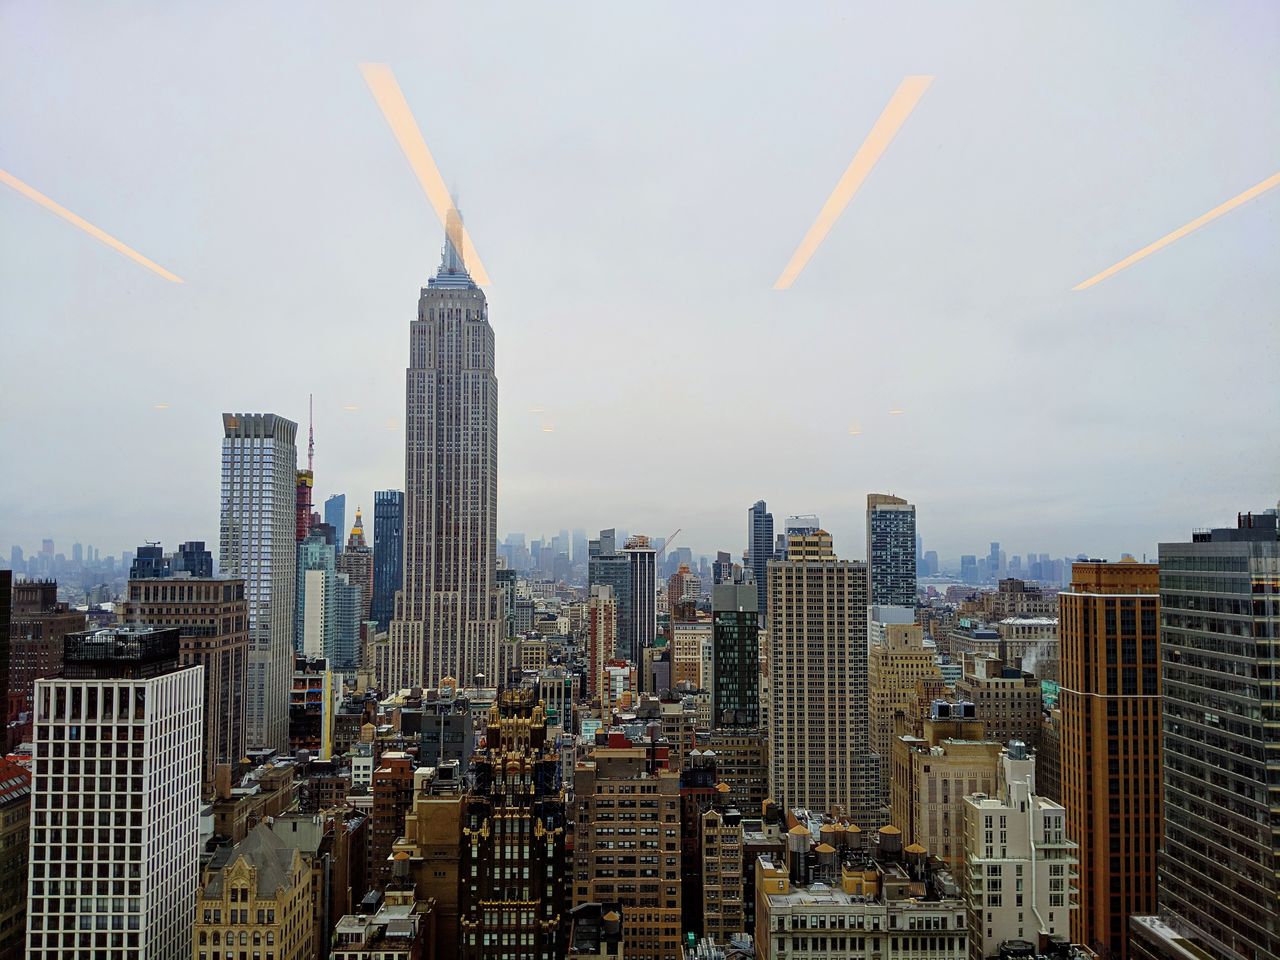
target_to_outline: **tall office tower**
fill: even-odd
[[[627,924],[625,955],[632,960],[665,960],[680,957],[682,876],[680,867],[681,807],[678,773],[657,761],[653,742],[631,742],[623,732],[610,732],[607,746],[597,746],[586,760],[578,762],[574,774],[574,804],[576,812],[572,883],[574,907],[589,903],[621,903]],[[619,838],[630,837],[656,846],[637,847],[653,860],[637,870],[639,877],[626,876],[619,864],[620,853],[631,848],[618,848]]]
[[[970,884],[969,913],[971,955],[982,960],[1009,955],[1000,949],[1008,942],[1042,943],[1053,937],[1069,937],[1070,918],[1078,906],[1074,899],[1070,876],[1076,866],[1075,845],[1066,829],[1066,809],[1036,793],[1036,762],[1022,742],[1013,742],[1000,756],[999,790],[996,796],[971,795],[964,797],[964,861],[969,877],[982,879]]]
[[[866,546],[870,580],[870,604],[887,606],[914,607],[916,603],[917,545],[915,507],[904,499],[884,494],[868,494],[866,514]]]
[[[179,629],[117,628],[68,635],[61,676],[36,681],[27,955],[31,960],[157,958],[184,958],[193,956],[192,932],[198,875],[203,682],[201,666],[181,667]]]
[[[895,717],[906,714],[916,696],[917,680],[941,679],[942,675],[936,661],[936,648],[925,644],[923,627],[911,620],[912,611],[906,608],[884,608],[873,606],[869,625],[870,635],[868,671],[868,703],[871,746],[879,758],[879,803],[887,805],[890,799],[891,751],[895,730]],[[890,610],[906,615],[894,617]]]
[[[58,582],[53,580],[28,580],[15,582],[12,589],[12,604],[9,629],[6,635],[9,641],[8,700],[8,720],[15,720],[21,714],[26,713],[29,721],[21,727],[22,736],[29,735],[35,680],[54,675],[62,669],[63,640],[67,634],[85,629],[86,615],[57,600]]]
[[[365,607],[366,592],[352,582],[348,573],[340,572],[335,575],[336,617],[334,652],[329,664],[332,669],[344,672],[354,671],[359,665],[361,626],[367,619]],[[339,564],[347,555],[345,551],[338,559]]]
[[[9,718],[10,700],[9,694],[11,647],[12,640],[11,636],[12,596],[13,573],[9,570],[0,570],[0,711],[3,711],[3,725],[4,735],[0,735],[0,746],[7,750],[9,746],[7,742],[7,723]]]
[[[294,651],[310,658],[332,658],[336,655],[337,617],[337,593],[336,584],[337,562],[334,546],[329,543],[321,530],[313,528],[298,546],[297,573],[297,615],[295,623]]]
[[[758,729],[760,725],[759,694],[759,630],[758,593],[755,585],[749,578],[744,582],[727,582],[714,585],[712,598],[713,628],[712,723],[715,729]]]
[[[1236,527],[1193,533],[1191,542],[1159,544],[1163,717],[1164,846],[1159,865],[1159,911],[1167,935],[1156,940],[1181,942],[1182,954],[1235,959],[1280,956],[1280,837],[1275,827],[1280,810],[1280,737],[1275,733],[1276,703],[1280,698],[1280,677],[1272,666],[1280,654],[1280,540],[1276,511],[1239,514]],[[1138,947],[1137,956],[1180,956],[1172,951]],[[1154,938],[1151,925],[1132,924],[1135,943],[1142,932]]]
[[[129,580],[126,600],[118,611],[124,624],[158,628],[176,627],[180,634],[179,658],[182,666],[201,665],[204,670],[204,729],[200,757],[202,798],[212,799],[216,765],[223,763],[238,764],[245,754],[245,710],[249,649],[248,612],[243,579],[175,577]]]
[[[1002,553],[999,542],[991,541],[989,552],[987,559],[987,569],[991,579],[998,579],[1003,572]]]
[[[623,552],[629,562],[630,607],[628,628],[625,636],[620,636],[620,640],[630,645],[624,656],[640,664],[644,650],[652,647],[656,636],[657,612],[656,608],[657,588],[656,553],[645,536],[637,534],[626,541]]]
[[[461,960],[557,960],[567,955],[566,892],[570,882],[566,854],[567,819],[559,752],[553,739],[548,739],[546,715],[533,687],[504,689],[491,710],[485,747],[471,760],[474,786],[465,802],[461,869],[460,952]]]
[[[1059,594],[1061,747],[1062,802],[1068,812],[1068,835],[1079,841],[1080,908],[1073,917],[1073,941],[1116,957],[1127,957],[1127,917],[1154,912],[1156,901],[1156,859],[1161,837],[1161,728],[1158,569],[1157,564],[1089,562],[1075,563],[1070,590]]]
[[[403,540],[404,494],[396,489],[374,492],[374,559],[373,592],[370,617],[377,621],[379,629],[386,630],[392,620],[396,592],[401,588],[403,569]]]
[[[754,582],[757,592],[757,608],[762,618],[767,614],[767,563],[775,557],[776,548],[772,513],[768,511],[765,501],[759,500],[748,510],[748,534],[747,561],[753,573]]]
[[[336,546],[340,554],[343,548],[341,537],[346,528],[345,520],[346,514],[346,494],[334,494],[327,498],[324,504],[324,521],[335,529],[339,538]]]
[[[357,508],[355,521],[349,535],[346,547],[337,558],[337,572],[347,574],[350,584],[361,592],[357,603],[360,622],[369,619],[371,607],[375,560],[373,550],[368,546],[365,536],[361,511]]]
[[[212,553],[207,548],[204,541],[190,541],[181,543],[171,559],[171,569],[175,575],[197,578],[212,578],[214,574]]]
[[[246,744],[251,747],[263,746],[286,751],[288,739],[288,695],[293,663],[297,552],[295,513],[296,451],[296,423],[274,414],[224,414],[220,524],[220,571],[226,576],[244,580],[249,609],[250,652],[246,720]]]
[[[448,675],[470,685],[479,673],[497,683],[500,625],[494,584],[497,498],[497,383],[494,371],[494,335],[488,319],[486,298],[467,272],[460,253],[461,227],[456,212],[451,212],[440,269],[421,291],[417,319],[410,324],[410,362],[407,372],[405,459],[404,579],[390,631],[392,686],[433,685]]]
[[[631,557],[617,550],[615,530],[601,530],[599,539],[591,541],[589,564],[589,586],[604,585],[610,588],[614,601],[617,619],[617,625],[614,632],[616,641],[614,648],[603,653],[606,660],[616,658],[633,659],[632,651],[636,649],[633,629],[632,606]]]
[[[837,560],[829,533],[820,531],[789,536],[787,560],[770,562],[768,615],[771,675],[771,740],[772,796],[786,809],[801,807],[820,813],[840,812],[868,830],[879,821],[879,776],[876,758],[870,749],[867,698],[867,571],[865,563]]]
[[[594,699],[599,692],[605,663],[614,658],[617,645],[618,615],[617,600],[612,587],[604,583],[591,585],[588,606],[587,670],[586,685],[588,697]]]

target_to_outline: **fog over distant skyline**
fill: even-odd
[[[614,526],[661,538],[676,528],[696,554],[745,548],[748,506],[766,499],[780,529],[787,514],[818,513],[842,557],[862,558],[865,494],[891,491],[917,504],[920,534],[945,560],[1000,541],[1006,552],[1119,558],[1277,504],[1280,491],[1279,189],[1269,192],[1086,291],[1072,287],[1280,170],[1280,6],[1271,3],[677,4],[340,4],[107,5],[14,1],[0,9],[0,167],[184,279],[171,284],[0,184],[1,548],[79,541],[115,553],[148,540],[217,542],[222,412],[273,412],[297,421],[304,462],[308,393],[315,393],[317,510],[336,491],[371,518],[374,489],[403,488],[404,370],[419,291],[438,264],[443,232],[361,77],[360,63],[386,63],[394,73],[485,262],[499,386],[499,535]],[[791,289],[771,287],[904,75],[935,80]]]

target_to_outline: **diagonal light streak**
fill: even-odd
[[[1076,291],[1087,289],[1180,239],[1212,221],[1273,188],[1280,185],[1280,171],[1260,183],[1227,201],[1122,260],[1103,271],[1075,286],[1071,290]]]
[[[934,79],[927,75],[911,75],[904,78],[848,166],[774,285],[775,290],[787,290],[799,275],[894,138]]]
[[[360,66],[366,83],[443,227],[460,253],[465,267],[479,286],[488,286],[490,281],[467,230],[461,221],[445,183],[390,67],[384,64],[365,63]],[[460,231],[460,245],[455,235]]]
[[[126,256],[162,277],[174,283],[185,283],[182,279],[82,218],[3,169],[0,169],[0,181],[24,196],[72,224],[109,247]]]

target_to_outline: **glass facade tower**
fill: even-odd
[[[1280,616],[1280,538],[1275,510],[1260,514],[1240,514],[1236,527],[1196,533],[1188,543],[1160,543],[1159,559],[1163,696],[1163,746],[1164,844],[1160,860],[1158,900],[1162,919],[1206,952],[1224,958],[1280,957],[1280,778]]]

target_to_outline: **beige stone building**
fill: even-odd
[[[941,682],[941,673],[937,665],[933,646],[925,644],[922,625],[914,624],[877,624],[874,620],[871,625],[873,637],[880,640],[870,644],[868,662],[868,700],[872,750],[880,757],[880,803],[888,804],[892,765],[891,747],[895,732],[895,715],[907,713],[916,697],[917,681],[933,679]]]
[[[710,621],[674,623],[671,626],[671,683],[673,690],[680,682],[688,682],[700,689],[709,687],[711,678],[703,676],[704,671],[703,654],[704,646],[712,636],[713,625]]]
[[[893,746],[893,779],[891,789],[891,822],[901,829],[907,840],[927,848],[953,867],[962,864],[964,853],[964,798],[975,793],[994,794],[997,788],[1001,744],[984,738],[982,722],[972,716],[967,704],[936,703],[934,715],[924,722],[924,737],[906,736],[898,737]]]
[[[864,563],[837,559],[830,534],[820,531],[790,535],[787,559],[768,563],[768,605],[772,704],[770,709],[771,795],[781,805],[842,814],[863,825],[879,820],[879,776],[876,757],[871,750],[867,707],[867,569]]]
[[[207,869],[195,910],[193,960],[220,960],[225,957],[256,956],[263,960],[301,960],[313,955],[313,919],[311,897],[311,870],[297,849],[286,846],[265,823],[254,828],[243,841],[216,854]]]
[[[1030,674],[1005,665],[999,658],[980,655],[965,657],[962,663],[962,677],[956,684],[955,693],[958,700],[973,702],[977,717],[983,721],[985,737],[1005,745],[1016,739],[1035,748],[1039,746],[1042,711],[1041,681]]]

